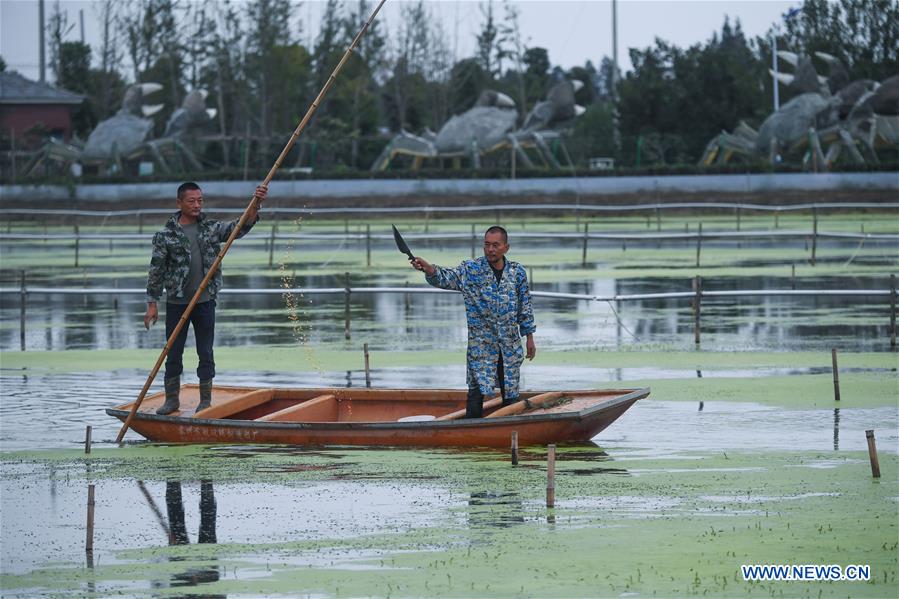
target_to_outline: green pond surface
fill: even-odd
[[[647,456],[646,448],[561,447],[556,461],[555,508],[545,506],[546,469],[544,449],[525,450],[516,468],[502,452],[475,452],[337,449],[310,451],[287,448],[188,447],[145,447],[97,450],[87,458],[74,451],[11,453],[3,456],[3,513],[20,515],[3,528],[15,541],[6,547],[1,585],[5,595],[103,596],[122,593],[135,596],[297,596],[597,596],[750,595],[891,597],[897,593],[897,479],[899,463],[894,452],[881,455],[881,479],[872,479],[865,451],[805,451],[691,452]],[[867,582],[750,582],[742,580],[741,564],[809,564],[869,565],[871,576]],[[89,567],[82,549],[88,483],[96,488],[94,551]],[[40,532],[24,523],[28,516],[46,521]]]
[[[122,448],[113,442],[121,424],[104,410],[135,399],[164,343],[162,327],[142,330],[143,296],[28,294],[25,351],[20,351],[19,280],[24,269],[29,286],[144,288],[150,221],[145,218],[142,240],[81,240],[76,268],[72,241],[0,241],[0,286],[14,289],[0,298],[0,596],[270,597],[671,597],[676,596],[899,597],[899,357],[890,349],[889,302],[885,295],[850,298],[782,297],[702,300],[702,344],[695,347],[690,300],[612,303],[536,298],[538,357],[522,367],[522,389],[649,388],[653,391],[587,444],[557,448],[554,508],[546,507],[547,448],[522,448],[520,464],[512,467],[508,451],[274,446],[178,446],[149,444],[130,431]],[[698,267],[695,241],[590,242],[585,262],[580,239],[515,240],[520,232],[583,232],[634,233],[702,231],[734,231],[734,213],[710,214],[551,219],[508,219],[513,258],[525,264],[535,290],[600,295],[690,291],[693,276],[702,275],[704,289],[886,289],[899,264],[896,241],[818,239],[814,265],[809,240],[703,241]],[[374,387],[461,388],[464,384],[465,325],[461,302],[454,296],[353,294],[351,339],[345,339],[343,296],[295,297],[296,321],[280,296],[223,296],[218,311],[216,358],[219,384],[259,387],[359,387],[365,384],[362,344],[368,345]],[[347,271],[354,286],[424,286],[389,240],[373,240],[369,260],[364,239],[282,240],[269,252],[269,222],[236,243],[224,264],[226,288],[343,287]],[[742,564],[869,565],[868,581],[744,581]],[[895,212],[820,214],[819,232],[897,233]],[[411,239],[413,250],[435,263],[454,265],[470,255],[471,242]],[[812,231],[811,214],[743,214],[740,229]],[[279,233],[365,233],[358,221],[307,218],[300,225],[279,221]],[[471,220],[396,220],[405,233],[470,232]],[[81,233],[136,233],[138,223],[81,223]],[[95,487],[93,554],[85,554],[88,485]],[[866,430],[874,430],[881,477],[872,477]],[[831,348],[838,348],[841,400],[835,402]],[[190,348],[185,354],[185,383],[195,383],[196,358]],[[15,221],[8,231],[44,233],[44,226]],[[82,446],[87,425],[92,426],[93,450],[85,455]],[[387,221],[372,221],[372,233],[390,232]],[[71,227],[50,226],[46,233],[71,233]]]

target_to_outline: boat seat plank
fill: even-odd
[[[499,417],[520,414],[530,409],[538,409],[544,405],[553,402],[562,398],[565,394],[561,392],[546,392],[514,403],[508,406],[504,407],[485,417],[488,418]]]
[[[255,421],[266,422],[298,421],[298,415],[321,408],[324,404],[337,402],[334,394],[325,394],[313,398],[303,402],[255,419]]]
[[[221,419],[261,404],[271,400],[274,394],[274,389],[260,389],[243,395],[239,395],[231,399],[219,404],[215,404],[205,409],[194,414],[194,418],[215,419]]]
[[[435,420],[443,421],[460,419],[465,417],[466,409],[463,409],[452,412],[439,417]],[[483,402],[483,410],[486,411],[502,405],[502,397],[500,396]]]

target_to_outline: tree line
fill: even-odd
[[[576,168],[584,168],[591,157],[611,157],[621,166],[695,164],[707,142],[722,130],[732,130],[742,119],[755,128],[772,112],[771,41],[776,34],[778,48],[800,53],[828,52],[843,61],[852,77],[880,80],[899,73],[899,0],[805,0],[797,13],[755,40],[744,35],[739,22],[726,21],[705,41],[683,49],[658,38],[651,47],[629,49],[632,70],[615,75],[613,63],[607,56],[567,70],[552,64],[551,49],[528,46],[520,33],[518,7],[507,0],[479,4],[480,26],[473,55],[455,59],[448,31],[423,0],[403,4],[395,32],[376,19],[304,135],[306,156],[297,158],[325,170],[365,170],[394,132],[437,131],[448,118],[472,107],[482,89],[499,90],[515,100],[522,119],[555,82],[565,78],[583,81],[576,101],[587,109],[566,132],[563,138]],[[300,4],[287,0],[104,0],[97,5],[102,37],[94,46],[70,40],[72,27],[57,1],[48,21],[50,67],[58,86],[87,96],[75,117],[76,132],[84,139],[97,123],[118,111],[127,83],[156,82],[164,87],[146,102],[165,105],[156,119],[157,135],[188,92],[201,87],[209,92],[206,105],[218,111],[209,134],[226,138],[254,140],[261,165],[271,160],[270,141],[279,147],[299,121],[373,7],[372,0],[326,0],[316,39],[304,41]],[[212,143],[203,151],[210,160],[227,168],[239,165],[238,146]],[[790,90],[781,89],[781,103],[790,99]]]

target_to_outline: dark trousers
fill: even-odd
[[[466,407],[466,418],[479,418],[483,417],[483,395],[479,387],[475,386],[474,388],[469,388],[468,393]],[[510,404],[506,400],[506,393],[504,385],[504,367],[502,354],[500,353],[497,364],[497,381],[500,388],[503,406]]]
[[[215,373],[215,367],[213,349],[215,322],[215,308],[217,303],[213,300],[196,304],[189,317],[189,323],[193,328],[196,341],[196,349],[199,360],[197,374],[201,381],[214,379]],[[180,376],[183,371],[183,354],[189,326],[185,324],[169,350],[166,361],[165,374],[166,379]],[[169,338],[186,310],[187,305],[166,303],[166,336]]]

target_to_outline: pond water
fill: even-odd
[[[135,398],[149,370],[92,364],[91,371],[4,367],[4,356],[20,355],[19,296],[0,294],[0,431],[3,594],[266,596],[304,591],[311,596],[387,596],[414,580],[400,596],[491,596],[497,584],[503,596],[698,593],[725,594],[742,557],[769,541],[809,564],[823,556],[873,556],[886,586],[842,588],[847,593],[895,597],[895,491],[899,433],[899,407],[880,401],[836,408],[809,395],[795,401],[774,387],[771,405],[748,401],[738,389],[799,382],[799,390],[828,378],[829,368],[791,361],[794,352],[851,352],[888,352],[890,310],[886,297],[753,297],[702,301],[702,352],[765,352],[762,366],[725,359],[707,371],[679,361],[606,368],[601,352],[682,352],[694,349],[690,300],[650,300],[610,303],[536,298],[538,359],[522,370],[522,389],[589,388],[624,381],[703,381],[695,400],[670,401],[662,392],[638,403],[588,445],[560,448],[557,512],[543,507],[544,449],[524,449],[521,468],[509,469],[507,452],[231,446],[190,448],[152,445],[129,432],[123,450],[112,443],[121,425],[103,410]],[[299,325],[294,325],[279,295],[223,295],[219,304],[216,345],[221,348],[285,348],[313,352],[356,352],[367,342],[373,354],[372,382],[376,387],[462,387],[466,330],[462,303],[456,295],[352,294],[350,340],[345,339],[343,296],[309,295],[299,299]],[[705,290],[885,288],[898,263],[896,244],[828,242],[819,255],[819,272],[808,270],[801,242],[703,245]],[[690,244],[659,244],[655,253],[598,244],[582,267],[578,241],[527,240],[514,258],[536,267],[534,290],[602,295],[690,291],[694,250]],[[164,344],[162,325],[144,332],[142,296],[29,294],[25,313],[26,351],[160,349]],[[48,244],[4,244],[0,286],[17,287],[17,268],[28,268],[28,285],[143,288],[146,246],[100,241],[81,246],[84,268],[71,268],[71,246]],[[303,253],[296,247],[288,269],[297,288],[344,287],[343,272],[351,272],[353,286],[424,285],[386,241],[373,244],[373,268],[365,267],[365,243],[353,239]],[[311,370],[222,368],[218,384],[280,387],[365,386],[363,371],[324,363]],[[280,273],[266,268],[268,252],[257,239],[226,262],[226,288],[277,288]],[[845,367],[841,373],[883,396],[899,388],[895,361]],[[455,354],[459,362],[422,366],[383,366],[377,358],[396,351]],[[885,484],[869,484],[865,431],[876,427]],[[96,487],[95,552],[84,562],[86,484]],[[469,243],[414,241],[421,254],[467,258]],[[596,366],[541,363],[540,357],[567,351],[597,351]],[[741,545],[705,546],[710,522],[730,521]],[[866,513],[825,539],[821,522],[837,527],[860,505]],[[543,582],[522,579],[520,564],[557,569],[540,573]],[[80,450],[87,424],[93,427],[94,453],[87,459]],[[582,579],[595,573],[621,578],[609,587]],[[753,535],[762,522],[781,528],[760,539]],[[489,552],[511,556],[503,565],[487,559]],[[705,580],[721,586],[697,587],[697,563]]]

